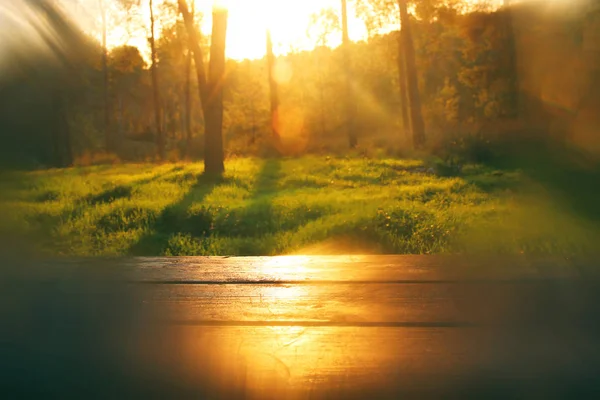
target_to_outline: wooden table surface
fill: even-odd
[[[600,290],[593,263],[520,257],[497,259],[419,256],[292,256],[288,257],[214,258],[144,258],[108,260],[4,261],[0,284],[0,392],[11,398],[245,398],[260,399],[437,397],[560,398],[593,395],[600,387]]]

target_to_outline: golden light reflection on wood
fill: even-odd
[[[430,257],[313,257],[239,258],[173,258],[78,261],[40,265],[39,271],[21,265],[10,272],[0,298],[13,308],[0,308],[0,319],[9,323],[0,332],[14,350],[5,354],[14,370],[29,370],[40,383],[50,375],[56,392],[100,374],[101,390],[111,389],[108,383],[120,380],[135,392],[145,391],[146,395],[127,398],[287,399],[356,398],[488,398],[489,393],[501,398],[528,397],[556,388],[584,382],[599,358],[597,339],[584,329],[599,302],[597,286],[555,279],[575,276],[578,270],[563,262],[531,262],[524,258],[478,261]],[[52,376],[47,369],[58,362],[64,368]]]

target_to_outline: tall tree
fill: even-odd
[[[342,38],[343,54],[345,73],[345,77],[346,91],[345,95],[346,117],[349,145],[351,149],[357,147],[357,140],[355,123],[354,118],[356,108],[352,83],[352,77],[353,77],[349,54],[350,50],[350,44],[348,28],[347,3],[347,0],[341,0],[342,12]]]
[[[421,100],[419,91],[414,46],[411,29],[410,17],[408,13],[406,0],[398,0],[399,10],[400,10],[401,30],[402,44],[404,52],[404,57],[406,65],[407,90],[410,106],[410,112],[413,143],[416,148],[422,147],[425,141],[424,123],[422,115]]]
[[[227,9],[215,6],[213,8],[209,71],[208,79],[209,95],[207,107],[207,114],[205,115],[206,127],[205,169],[208,173],[221,174],[224,172],[224,155],[222,130],[223,122],[223,87],[225,78],[226,62],[225,52],[228,15]]]
[[[157,146],[157,154],[160,161],[164,161],[166,158],[166,151],[165,140],[162,123],[162,115],[160,95],[159,81],[157,65],[157,59],[155,37],[155,19],[153,5],[153,0],[149,0],[150,24],[150,38],[149,36],[151,51],[151,75],[153,90],[153,100],[155,119],[156,142]]]
[[[224,170],[224,157],[222,131],[223,109],[223,83],[225,76],[225,50],[228,14],[226,9],[218,7],[213,7],[213,25],[211,41],[209,75],[207,80],[204,64],[203,54],[200,44],[200,35],[195,27],[194,22],[185,0],[178,0],[179,9],[183,17],[193,54],[197,74],[199,93],[205,118],[205,143],[204,156],[205,174],[222,174]]]
[[[107,44],[107,17],[105,0],[99,0],[99,5],[101,13],[102,33],[102,60],[103,82],[104,110],[104,126],[105,144],[106,152],[110,152],[114,151],[114,146],[110,124],[110,110],[109,87],[108,51]]]
[[[411,128],[408,106],[407,86],[406,63],[404,51],[404,47],[402,44],[402,34],[401,31],[398,40],[398,54],[397,58],[399,79],[400,103],[402,122],[403,133],[410,132]]]
[[[186,61],[186,67],[185,72],[186,76],[185,89],[185,118],[186,140],[185,153],[187,157],[191,148],[193,136],[192,119],[192,104],[191,87],[192,81],[191,76],[192,72],[193,52],[188,39],[188,47]],[[192,23],[195,23],[194,16],[195,18],[195,0],[192,0],[191,7],[191,11]]]
[[[328,39],[333,33],[340,30],[340,25],[339,16],[333,8],[322,9],[319,13],[311,14],[310,26],[309,30],[317,31],[313,35],[313,40],[315,40],[319,48],[315,50],[315,54],[320,55],[324,47],[328,45]],[[324,83],[325,67],[326,63],[317,60],[317,64],[321,66],[318,70],[316,76],[320,103],[318,109],[319,121],[322,136],[326,131],[326,112]]]
[[[271,32],[267,28],[266,35],[266,43],[267,63],[268,77],[270,93],[271,126],[273,139],[273,144],[278,150],[280,143],[279,120],[279,104],[278,87],[275,75],[275,57],[273,51],[273,46]]]
[[[518,118],[520,114],[521,108],[519,81],[519,74],[516,56],[516,44],[511,4],[511,0],[504,0],[504,8],[505,28],[507,32],[508,42],[509,60],[512,77],[510,80],[510,105],[509,116]]]

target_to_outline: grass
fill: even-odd
[[[204,177],[201,164],[102,166],[32,172],[13,172],[0,174],[0,228],[6,236],[27,238],[40,250],[56,255],[83,256],[150,255],[265,255],[303,253],[406,253],[412,254],[461,253],[534,254],[567,256],[593,252],[600,238],[599,226],[569,212],[518,171],[495,171],[478,166],[466,167],[460,177],[445,177],[423,171],[423,161],[383,159],[307,157],[292,159],[234,159],[227,162],[225,176],[216,180]]]

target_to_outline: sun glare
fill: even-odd
[[[230,1],[228,0],[214,0],[213,3],[213,9],[216,10],[228,10]]]
[[[240,60],[262,58],[266,52],[266,29],[271,30],[273,38],[274,52],[279,55],[287,53],[293,50],[298,51],[312,49],[315,45],[314,41],[307,34],[310,24],[311,15],[325,8],[339,9],[340,5],[340,0],[311,0],[293,1],[271,0],[215,0],[214,5],[218,4],[228,9],[229,13],[227,40],[227,54],[229,58]],[[353,40],[359,40],[365,38],[366,30],[363,23],[350,12],[350,35]],[[212,4],[204,1],[200,8],[204,15],[210,15]],[[201,30],[208,34],[212,28],[208,17]],[[341,33],[339,43],[331,43],[335,45],[341,43]]]

